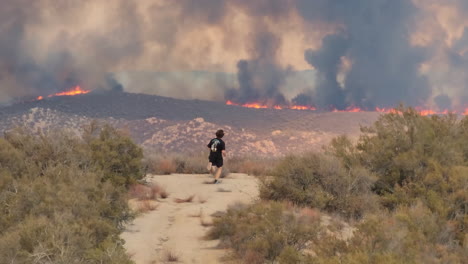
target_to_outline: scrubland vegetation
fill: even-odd
[[[208,154],[207,150],[201,150],[196,152],[178,153],[168,153],[164,154],[153,152],[145,154],[144,163],[147,169],[147,172],[158,175],[164,175],[173,173],[196,174],[203,174],[207,173],[206,167],[208,163]],[[245,173],[251,175],[260,176],[271,175],[273,166],[277,161],[277,159],[271,158],[272,159],[256,157],[229,157],[225,159],[225,166],[223,166],[223,171],[222,178],[230,173]]]
[[[468,117],[461,119],[454,115],[438,116],[422,116],[412,109],[401,109],[397,112],[383,115],[372,127],[362,128],[362,135],[356,144],[345,137],[336,138],[324,152],[287,157],[274,168],[272,178],[265,181],[260,189],[262,201],[251,206],[233,207],[223,216],[215,221],[209,237],[221,239],[221,246],[233,248],[237,256],[247,263],[263,263],[268,262],[293,263],[465,263],[468,258],[468,232]],[[314,213],[304,213],[308,207],[341,220],[326,224]],[[355,229],[347,239],[343,234],[343,224],[349,224]]]
[[[0,263],[132,263],[122,247],[123,241],[118,238],[124,223],[132,219],[133,215],[128,206],[127,200],[127,188],[143,177],[141,160],[143,156],[142,150],[127,137],[109,126],[99,127],[92,123],[85,131],[81,137],[63,132],[56,132],[46,135],[27,132],[20,129],[6,133],[0,140]]]
[[[468,258],[468,117],[461,119],[453,115],[424,117],[411,109],[399,109],[399,112],[383,115],[372,127],[362,128],[362,135],[356,143],[344,137],[337,137],[323,152],[284,157],[273,166],[274,160],[261,160],[257,158],[233,158],[226,160],[231,172],[242,172],[257,175],[267,175],[260,187],[261,201],[252,205],[234,205],[221,217],[215,219],[208,235],[211,239],[220,239],[222,247],[233,249],[237,258],[246,263],[465,263]],[[183,173],[206,173],[207,155],[204,151],[189,158],[173,155],[148,155],[142,164],[143,152],[128,137],[108,126],[99,127],[92,123],[80,137],[62,132],[57,132],[46,135],[29,133],[20,129],[6,133],[0,140],[0,263],[131,263],[119,235],[125,223],[135,217],[128,205],[128,198],[132,197],[141,202],[140,212],[157,210],[154,200],[167,198],[169,194],[159,185],[142,186],[135,183],[144,176],[143,167],[154,174]],[[193,196],[174,198],[178,202],[192,202]],[[177,261],[177,254],[169,253],[166,261]],[[207,227],[213,223],[200,220]]]

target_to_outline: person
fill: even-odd
[[[222,173],[223,159],[226,155],[225,148],[225,143],[222,139],[224,135],[224,131],[223,130],[219,130],[214,134],[216,134],[216,138],[214,138],[209,142],[207,146],[210,150],[208,167],[210,172],[213,173],[215,178],[213,183],[215,184],[219,183],[219,179]],[[215,172],[215,168],[217,168],[216,170]]]

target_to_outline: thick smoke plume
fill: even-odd
[[[228,99],[240,104],[256,102],[272,106],[292,104],[313,105],[323,109],[357,106],[366,109],[395,106],[401,102],[417,106],[427,105],[442,109],[465,107],[468,101],[468,3],[463,0],[313,0],[237,0],[183,0],[179,1],[159,0],[72,1],[60,0],[0,0],[0,102],[4,103],[16,97],[46,95],[79,85],[86,89],[119,89],[178,97],[221,100]]]
[[[284,85],[288,70],[280,67],[276,62],[275,56],[279,45],[279,41],[275,36],[268,32],[264,33],[260,32],[256,37],[254,52],[256,53],[252,60],[240,60],[237,65],[238,71],[237,75],[239,87],[238,89],[234,88],[227,91],[226,95],[226,99],[239,103],[260,102],[267,105],[273,106],[286,104],[286,99],[278,89]]]

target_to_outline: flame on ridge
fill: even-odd
[[[312,106],[305,106],[299,105],[285,106],[275,105],[271,107],[268,106],[264,104],[255,102],[242,104],[235,103],[227,99],[226,104],[227,105],[231,105],[244,107],[249,108],[262,109],[266,109],[270,108],[278,110],[286,109],[301,110],[312,110],[312,111],[316,110],[316,108]]]
[[[71,96],[83,94],[86,94],[92,91],[90,90],[85,90],[83,89],[78,85],[76,86],[70,90],[53,94],[47,96],[47,98],[59,96]],[[43,96],[39,96],[35,99],[38,100],[43,100],[44,98]]]
[[[302,110],[316,111],[318,109],[313,106],[293,105],[289,106],[284,106],[276,105],[271,107],[261,103],[256,102],[241,104],[235,103],[227,99],[226,105],[231,105],[249,108],[262,109],[275,109],[279,110],[283,109]],[[362,109],[356,106],[351,106],[342,111],[332,107],[330,111],[333,112],[368,112],[391,113],[399,113],[399,111],[394,108],[382,108],[376,107],[374,110]],[[468,115],[468,107],[462,111],[448,111],[450,110],[436,111],[431,109],[427,109],[420,107],[415,107],[415,109],[419,114],[423,116],[436,115],[445,115],[451,113],[464,115]]]

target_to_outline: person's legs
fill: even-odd
[[[220,177],[222,172],[222,167],[218,167],[218,168],[215,175],[215,181],[219,180]]]
[[[213,175],[215,175],[216,169],[217,167],[213,165],[212,165],[210,169],[210,173]]]

